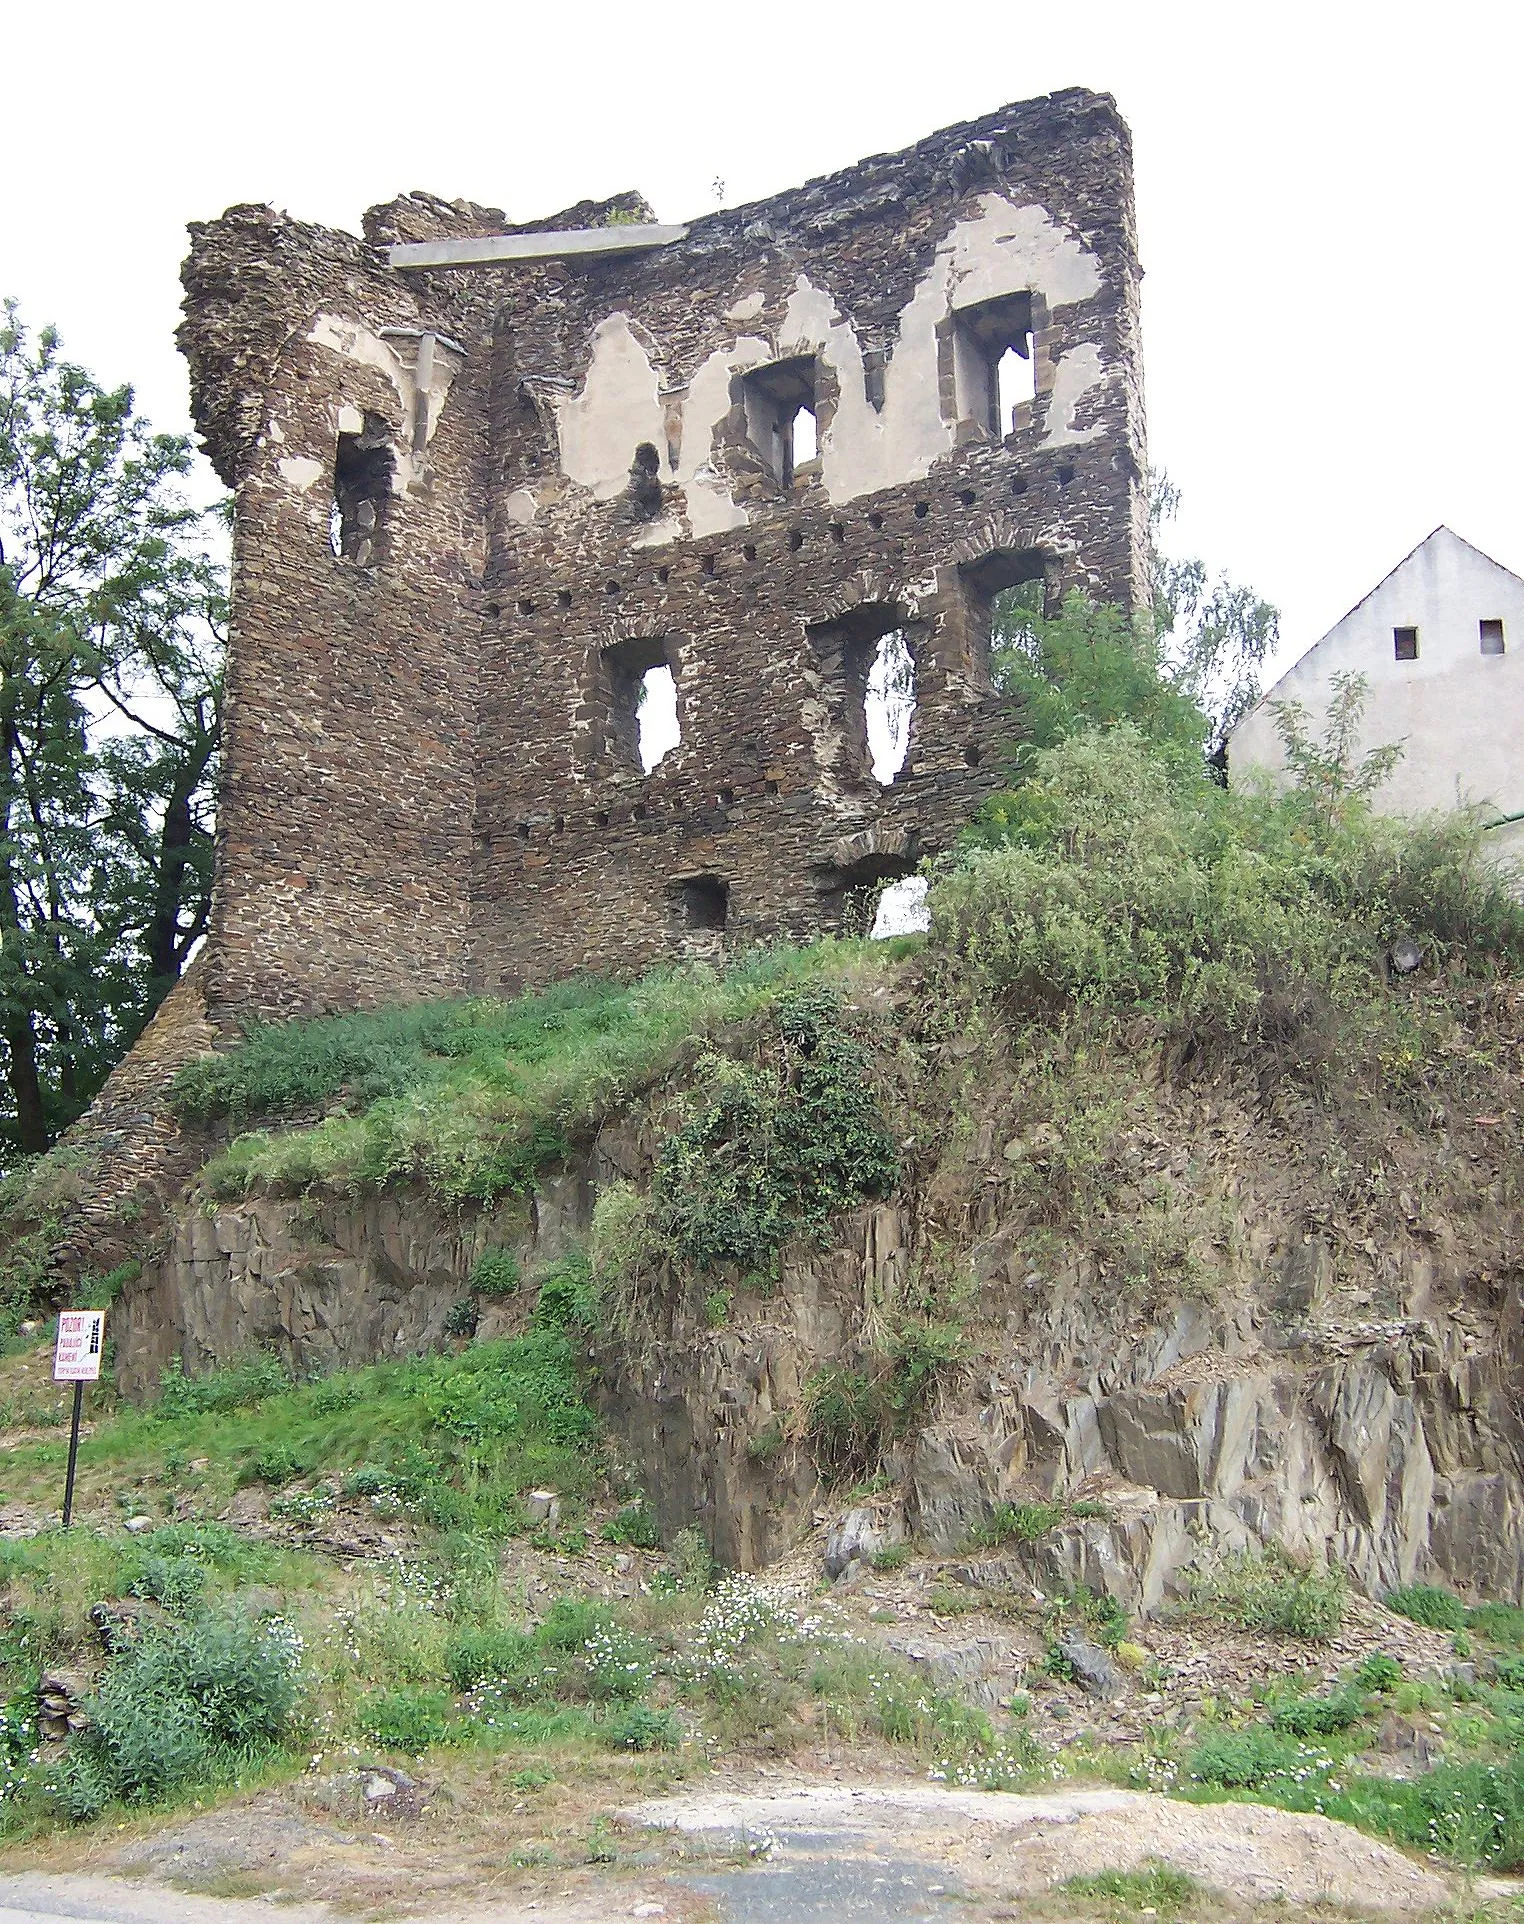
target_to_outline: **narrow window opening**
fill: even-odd
[[[601,659],[605,679],[604,698],[607,703],[607,741],[614,758],[649,775],[682,739],[674,659],[664,638],[635,638],[604,648]]]
[[[643,771],[649,774],[680,742],[676,686],[671,667],[664,663],[648,670],[641,680],[637,711],[639,753]]]
[[[890,787],[909,762],[917,695],[914,647],[894,604],[861,604],[835,620],[813,625],[807,632],[820,660],[824,680],[835,690],[830,707],[840,723],[842,770],[847,779]]]
[[[1029,423],[1036,393],[1035,350],[1031,293],[1023,292],[960,310],[954,316],[954,383],[958,415],[998,441]]]
[[[1480,651],[1483,656],[1497,657],[1505,655],[1506,646],[1504,624],[1501,619],[1482,619],[1479,624]]]
[[[816,388],[816,360],[810,355],[769,364],[742,377],[742,392],[747,440],[769,474],[783,487],[792,486],[796,466],[817,457]]]
[[[916,675],[914,659],[903,630],[895,629],[878,640],[867,678],[865,698],[865,718],[873,776],[881,786],[890,786],[904,769],[909,750],[911,727],[916,705]]]
[[[791,424],[792,446],[792,462],[795,469],[818,458],[818,450],[816,417],[812,407],[801,406],[797,411]]]
[[[329,539],[334,555],[362,567],[370,565],[376,556],[386,508],[391,499],[394,465],[388,430],[382,417],[366,412],[360,432],[338,434],[334,472],[334,497],[329,516]]]
[[[1399,661],[1415,661],[1419,653],[1417,627],[1394,627],[1394,658]]]
[[[1035,401],[1035,360],[1028,345],[1020,349],[1012,345],[1002,353],[996,365],[997,431],[1001,438],[1015,429],[1018,409]]]

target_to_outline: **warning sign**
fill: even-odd
[[[105,1311],[96,1310],[61,1312],[59,1316],[53,1380],[82,1382],[99,1380],[104,1334]]]

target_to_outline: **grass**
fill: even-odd
[[[474,1344],[458,1355],[412,1358],[296,1384],[270,1356],[249,1358],[197,1380],[170,1374],[161,1402],[143,1409],[121,1408],[82,1438],[79,1456],[80,1506],[137,1488],[150,1512],[160,1493],[190,1494],[201,1508],[225,1503],[239,1484],[260,1481],[284,1485],[318,1475],[346,1478],[355,1494],[417,1511],[438,1526],[501,1533],[523,1527],[520,1493],[545,1483],[575,1498],[594,1487],[600,1472],[597,1425],[584,1400],[576,1343],[564,1326],[535,1327],[517,1338]],[[6,1493],[52,1502],[66,1438],[19,1443],[6,1460]]]
[[[626,986],[586,977],[508,1002],[477,997],[255,1028],[234,1050],[187,1064],[175,1078],[174,1103],[186,1122],[262,1120],[267,1126],[239,1136],[206,1166],[204,1184],[213,1195],[229,1199],[260,1189],[295,1191],[320,1186],[346,1192],[421,1181],[445,1199],[485,1201],[529,1189],[537,1170],[566,1154],[567,1146],[696,1051],[697,1040],[746,1019],[792,988],[883,971],[898,952],[893,945],[827,941],[805,948],[781,946],[749,952],[720,974],[703,967],[657,970]],[[502,1265],[480,1280],[487,1289],[512,1288],[510,1272]],[[331,1113],[307,1127],[297,1122],[321,1104]]]
[[[1336,1633],[1343,1622],[1346,1588],[1342,1572],[1331,1566],[1299,1567],[1274,1552],[1224,1555],[1204,1574],[1192,1591],[1191,1606],[1219,1616],[1245,1629],[1267,1631],[1313,1641],[1325,1641]]]

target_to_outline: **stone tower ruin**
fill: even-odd
[[[806,937],[837,925],[855,892],[938,851],[1003,775],[1011,731],[989,687],[990,598],[1025,579],[1135,605],[1145,597],[1144,438],[1129,135],[1110,98],[1077,89],[1010,107],[773,199],[666,229],[631,195],[516,228],[499,211],[412,194],[369,211],[362,240],[247,205],[193,231],[183,330],[198,423],[220,477],[236,491],[234,593],[215,911],[205,975],[213,1020],[342,1008],[469,990],[500,991],[582,969],[620,970],[768,936]],[[899,704],[898,767],[873,766],[869,689],[889,675]],[[653,765],[646,715],[665,699],[679,738]]]

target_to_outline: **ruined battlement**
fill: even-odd
[[[770,200],[648,234],[651,211],[633,194],[515,227],[499,211],[413,194],[371,210],[361,239],[246,206],[193,230],[182,337],[207,450],[237,499],[226,753],[208,980],[213,1015],[305,1012],[606,970],[839,926],[854,893],[940,849],[1001,776],[1011,725],[989,688],[989,599],[1027,579],[1138,605],[1144,600],[1144,436],[1129,138],[1110,98],[1076,90],[1013,106]],[[479,256],[510,235],[520,257],[417,266],[417,254]]]

